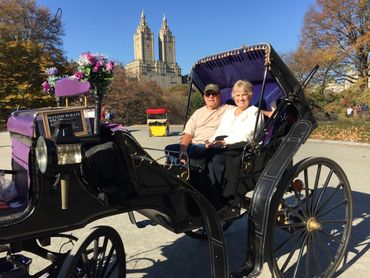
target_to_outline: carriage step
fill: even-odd
[[[150,225],[153,226],[158,225],[155,222],[149,219],[141,220],[142,221],[137,221],[135,217],[133,212],[128,212],[129,218],[131,223],[134,224],[139,228],[144,228]]]

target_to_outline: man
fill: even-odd
[[[168,145],[164,150],[169,151],[180,152],[180,158],[183,162],[187,157],[181,154],[187,153],[189,158],[199,158],[203,157],[205,148],[205,141],[214,135],[220,123],[223,113],[234,106],[228,105],[221,105],[221,93],[218,85],[214,84],[208,84],[204,90],[203,97],[206,105],[200,108],[195,111],[186,124],[183,133],[183,135],[180,140],[180,144],[176,144]],[[172,158],[170,157],[171,161],[174,162]],[[173,154],[170,153],[173,159]]]

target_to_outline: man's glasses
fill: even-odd
[[[212,95],[213,96],[218,96],[219,94],[220,93],[212,92],[208,92],[204,94],[207,98],[208,97]]]

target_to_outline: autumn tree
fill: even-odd
[[[145,110],[150,107],[155,107],[162,106],[162,90],[154,81],[143,82],[139,82],[135,79],[131,79],[126,77],[124,68],[121,66],[117,66],[114,70],[114,78],[109,86],[107,95],[105,97],[103,105],[112,108],[115,113],[116,120],[126,125],[138,124],[142,124],[146,123],[146,115]]]
[[[41,90],[41,85],[45,77],[44,72],[47,67],[56,66],[63,73],[67,63],[63,53],[61,36],[63,35],[62,25],[59,14],[58,16],[51,15],[50,11],[45,7],[37,7],[35,0],[0,0],[0,103],[3,115],[5,109],[13,109],[22,103],[24,107],[45,105],[45,101],[50,101]]]
[[[102,105],[113,109],[115,113],[115,121],[125,125],[142,124],[146,124],[146,109],[164,107],[168,110],[170,124],[181,124],[184,122],[187,99],[188,86],[184,84],[175,86],[171,88],[164,90],[158,86],[156,82],[152,81],[139,81],[134,78],[127,78],[123,66],[117,66],[114,70],[114,78],[110,84]]]
[[[300,45],[295,54],[296,64],[301,72],[304,72],[315,64],[319,64],[321,68],[317,78],[323,89],[327,82],[334,80],[339,81],[360,82],[363,87],[368,86],[369,70],[370,32],[369,34],[370,20],[370,4],[369,0],[316,0],[315,4],[311,6],[305,15]]]

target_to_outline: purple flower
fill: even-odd
[[[48,81],[44,81],[42,84],[42,88],[45,92],[50,93],[51,86],[50,85]]]
[[[58,71],[57,68],[53,67],[49,68],[46,69],[46,73],[48,76],[55,75],[59,72]]]

